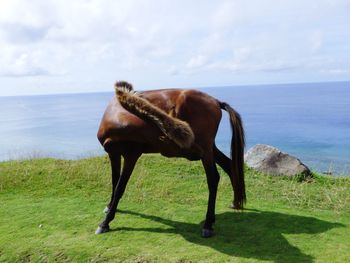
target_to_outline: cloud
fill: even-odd
[[[42,39],[46,34],[48,29],[47,27],[38,27],[26,25],[15,23],[2,23],[1,26],[0,32],[2,32],[2,38],[7,42],[15,44],[25,43],[38,41]]]
[[[5,70],[5,74],[19,76],[21,71],[25,77],[39,65],[47,72],[63,71],[74,75],[74,71],[81,70],[84,65],[101,64],[113,64],[116,68],[132,70],[137,68],[141,68],[156,64],[161,60],[172,55],[176,44],[175,40],[188,32],[184,21],[172,25],[173,21],[168,19],[167,14],[154,14],[154,10],[148,6],[148,2],[153,6],[154,1],[141,2],[135,1],[126,2],[104,1],[77,1],[71,3],[48,1],[44,4],[38,0],[31,4],[25,4],[19,0],[7,5],[8,10],[1,10],[0,14],[10,13],[11,15],[3,16],[0,20],[0,37],[2,44],[0,44],[0,60],[12,65]],[[31,54],[28,59],[35,59],[26,63],[26,71],[22,66],[19,70],[17,60],[24,54]],[[10,52],[6,51],[8,47],[15,49]],[[31,64],[34,69],[29,69]],[[168,9],[164,5],[162,9]],[[1,72],[4,76],[4,68]]]
[[[310,34],[311,50],[312,52],[316,52],[322,47],[323,41],[323,32],[320,30],[316,30]]]
[[[208,60],[206,56],[204,55],[198,55],[196,56],[191,58],[186,65],[186,67],[191,68],[196,68],[201,67],[206,64],[206,63]]]
[[[320,77],[329,75],[329,69],[345,69],[337,76],[347,76],[350,58],[349,42],[350,34],[348,29],[350,5],[348,1],[343,0],[308,2],[300,0],[277,1],[268,0],[263,3],[257,0],[247,1],[240,0],[234,1],[169,1],[144,0],[116,1],[110,0],[42,1],[36,0],[30,1],[15,0],[1,2],[0,15],[0,76],[21,78],[30,76],[37,79],[55,75],[69,79],[77,85],[82,85],[82,79],[94,83],[108,82],[120,77],[136,79],[140,84],[155,81],[161,85],[178,82],[188,86],[197,85],[197,79],[225,79],[233,81],[248,82],[267,73],[272,82],[284,75],[286,81],[292,81],[295,74],[300,74],[306,81],[317,73]]]
[[[338,68],[330,68],[332,69],[328,69],[322,70],[324,73],[332,75],[346,75],[350,73],[350,69]]]
[[[35,63],[35,59],[30,58],[30,54],[23,53],[19,56],[18,56],[16,60],[12,61],[12,63],[4,66],[1,73],[2,76],[12,77],[27,76],[32,76],[49,75],[49,72],[39,66],[38,67]]]

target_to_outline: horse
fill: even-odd
[[[205,171],[209,193],[206,216],[202,230],[202,237],[211,237],[214,233],[213,225],[215,221],[215,208],[217,189],[220,177],[216,165],[220,166],[229,177],[233,190],[233,200],[230,207],[241,211],[246,200],[244,176],[244,149],[245,143],[244,130],[240,114],[229,105],[203,92],[192,89],[170,89],[152,90],[136,92],[131,84],[125,81],[120,81],[115,83],[115,94],[109,103],[103,115],[97,134],[98,139],[109,157],[111,166],[112,190],[110,201],[104,211],[106,213],[105,218],[96,230],[95,234],[101,234],[110,231],[109,223],[114,219],[119,201],[122,197],[137,161],[143,153],[159,153],[166,157],[182,157],[192,161],[201,161]],[[231,146],[231,158],[228,157],[215,146],[215,138],[222,116],[222,110],[228,112],[232,131]],[[121,170],[121,156],[124,160]]]

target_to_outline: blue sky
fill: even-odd
[[[144,89],[174,87],[193,87],[281,83],[331,81],[350,80],[350,0],[324,0],[312,1],[296,0],[274,1],[270,0],[194,1],[161,1],[157,0],[141,1],[100,1],[65,0],[59,1],[36,1],[0,0],[0,95],[13,95],[105,91],[112,90],[114,82],[121,79],[131,81],[137,89]]]

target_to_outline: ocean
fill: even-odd
[[[202,88],[200,89],[219,99],[228,103],[242,115],[246,132],[247,149],[259,143],[272,145],[299,158],[313,170],[320,172],[330,172],[340,175],[350,175],[350,82],[328,82],[321,83],[269,85],[220,87]],[[96,137],[98,127],[105,108],[113,94],[112,89],[111,92],[53,95],[0,97],[0,160],[19,159],[41,157],[51,157],[67,159],[75,159],[105,154]],[[223,117],[216,140],[218,147],[228,154],[229,152],[231,133],[227,114],[223,112]]]

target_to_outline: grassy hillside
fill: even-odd
[[[111,225],[112,232],[101,235],[94,235],[94,231],[103,218],[102,211],[110,197],[110,171],[109,162],[106,156],[75,161],[68,161],[49,159],[4,162],[0,163],[0,261],[10,262],[17,261],[99,262],[103,261],[130,262],[253,262],[261,261],[282,262],[348,262],[350,254],[350,178],[317,177],[311,180],[302,182],[285,178],[274,178],[258,174],[250,170],[246,171],[248,209],[243,212],[236,212],[227,208],[232,198],[232,193],[228,178],[222,171],[217,200],[217,218],[215,228],[216,234],[213,238],[205,239],[200,237],[201,225],[205,215],[207,200],[207,188],[203,170],[199,162],[191,162],[181,159],[167,159],[157,155],[147,155],[140,159],[119,207],[121,211]]]

